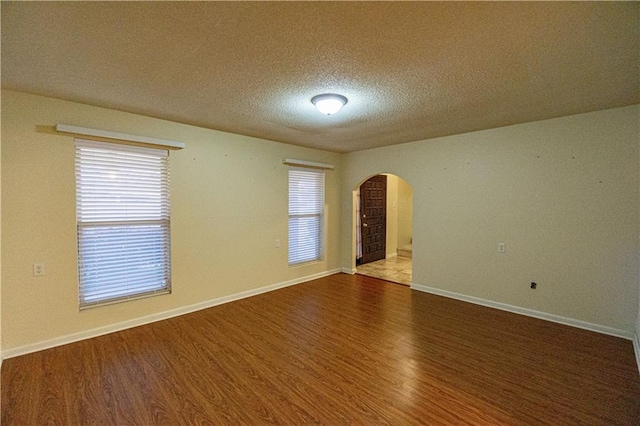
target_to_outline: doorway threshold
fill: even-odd
[[[356,273],[363,275],[381,279],[400,284],[409,286],[412,281],[412,259],[407,257],[397,256],[356,266]]]

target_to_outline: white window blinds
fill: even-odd
[[[76,140],[76,192],[79,269],[79,299],[81,308],[160,293],[170,292],[170,224],[168,151],[166,150],[80,140]]]
[[[323,240],[324,206],[324,171],[304,168],[290,168],[289,173],[289,250],[288,255],[289,265],[318,260],[322,258]]]

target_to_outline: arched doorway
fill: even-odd
[[[407,182],[398,176],[391,174],[380,174],[370,177],[361,183],[354,191],[354,217],[355,257],[356,273],[371,276],[406,285],[410,285],[412,281],[413,201],[413,190]]]

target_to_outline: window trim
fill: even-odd
[[[325,202],[326,176],[324,170],[304,167],[292,167],[288,168],[288,250],[287,257],[289,267],[294,267],[310,263],[318,262],[323,260],[325,255]],[[303,254],[292,252],[292,245],[300,248],[298,244],[292,244],[292,220],[299,220],[305,218],[317,218],[316,244],[311,245],[311,250],[315,250],[313,257],[300,258]],[[292,212],[292,196],[297,195],[292,192],[292,173],[305,173],[315,175],[321,187],[316,188],[317,193],[313,201],[314,206],[293,206],[294,210],[302,208],[302,211]],[[300,179],[298,183],[304,183]],[[298,252],[302,252],[304,250],[298,250]]]
[[[158,295],[171,293],[171,234],[169,176],[169,151],[163,147],[140,147],[75,138],[76,204],[78,279],[78,301],[80,310]],[[127,177],[116,183],[106,180],[107,173],[119,173]],[[139,232],[146,240],[131,237],[132,232]],[[131,197],[133,189],[141,193],[140,197]],[[94,279],[86,279],[86,274],[92,274]],[[92,285],[94,290],[92,294],[87,294]],[[113,166],[116,172],[108,171]],[[109,296],[109,287],[114,291]]]

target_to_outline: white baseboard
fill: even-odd
[[[258,288],[174,309],[97,328],[19,347],[7,350],[2,352],[0,359],[6,359],[79,341],[159,321],[186,314],[215,306],[261,294],[342,272],[340,268],[332,270]]]
[[[640,374],[640,338],[637,332],[633,337],[632,340],[637,364],[639,372]]]
[[[354,269],[348,268],[341,268],[341,272],[344,273],[352,275],[356,274],[357,270],[358,269],[352,268]]]
[[[558,323],[587,330],[632,340],[634,335],[627,331],[604,326],[564,317],[530,309],[461,294],[423,285],[412,283],[410,289],[446,297],[488,307],[536,318]]]

